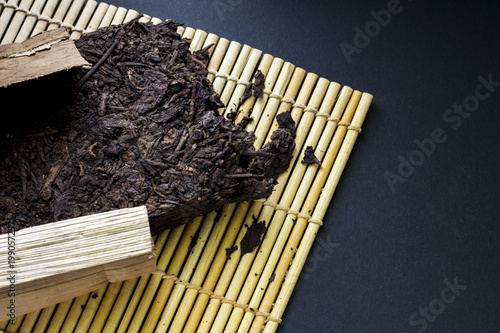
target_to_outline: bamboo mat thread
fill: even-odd
[[[297,128],[296,147],[290,168],[278,178],[278,184],[269,198],[225,206],[220,210],[195,219],[191,223],[164,232],[156,238],[157,272],[122,282],[109,283],[97,290],[68,301],[18,317],[15,325],[0,322],[0,329],[8,332],[275,332],[277,328],[298,278],[359,133],[373,97],[318,76],[249,46],[188,27],[179,27],[178,33],[191,40],[191,52],[214,44],[209,50],[208,78],[227,107],[220,110],[221,114],[231,113],[258,68],[265,76],[264,95],[257,99],[251,95],[241,106],[236,121],[250,115],[253,119],[246,128],[256,134],[255,148],[259,148],[270,140],[270,135],[277,126],[275,118],[280,112],[290,111]],[[139,12],[94,1],[74,0],[0,0],[0,44],[20,42],[40,32],[63,26],[70,30],[72,39],[107,25],[121,24],[139,16]],[[251,253],[242,255],[240,248],[229,255],[226,250],[240,244],[248,227],[259,221],[265,221],[267,229],[259,247]],[[306,146],[312,146],[322,166],[301,164]],[[158,23],[160,19],[143,15],[140,21]]]

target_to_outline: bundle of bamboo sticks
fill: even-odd
[[[245,128],[257,134],[256,149],[265,144],[276,127],[275,116],[281,112],[290,111],[297,128],[296,147],[290,168],[280,176],[273,194],[266,199],[224,206],[222,210],[195,219],[192,223],[168,230],[155,239],[157,266],[156,273],[127,281],[111,283],[93,292],[18,318],[15,325],[3,323],[0,327],[8,332],[26,331],[47,332],[85,331],[94,332],[223,332],[274,332],[278,326],[354,145],[373,97],[318,76],[259,50],[199,30],[179,27],[179,34],[191,40],[191,51],[211,45],[208,78],[227,107],[220,113],[239,111],[236,121],[245,116],[254,118]],[[61,26],[70,29],[72,39],[106,25],[122,23],[139,16],[138,12],[94,1],[74,0],[0,0],[0,39],[2,44],[21,41],[39,32]],[[251,253],[242,255],[239,247],[233,252],[227,250],[239,244],[251,224],[264,221],[268,228],[259,247]],[[260,98],[251,97],[234,110],[257,69],[265,75],[265,91]],[[301,163],[307,146],[313,147],[315,155],[322,165]],[[142,16],[141,21],[161,22],[156,18]]]

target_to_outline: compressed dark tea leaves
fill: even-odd
[[[288,111],[278,115],[279,129],[272,134],[271,141],[256,152],[253,146],[255,136],[220,115],[217,110],[223,106],[207,78],[208,49],[191,54],[188,41],[180,38],[176,31],[179,24],[169,21],[156,25],[134,21],[124,25],[108,27],[82,36],[75,44],[83,56],[93,67],[89,70],[80,69],[71,73],[72,86],[76,88],[69,102],[44,116],[35,126],[24,119],[17,130],[13,127],[0,137],[0,214],[1,232],[5,234],[7,221],[16,221],[16,229],[115,209],[147,205],[153,235],[174,226],[191,221],[194,217],[208,213],[227,203],[253,200],[270,195],[278,175],[288,168],[294,147],[295,127]],[[257,74],[255,85],[262,87],[263,75]]]

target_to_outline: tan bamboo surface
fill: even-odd
[[[326,212],[371,103],[372,96],[328,80],[257,49],[189,27],[179,27],[178,32],[191,41],[191,52],[209,46],[208,78],[227,107],[218,111],[225,116],[230,112],[237,111],[236,122],[249,115],[254,119],[245,127],[256,134],[255,148],[265,145],[276,127],[276,115],[289,110],[296,124],[296,146],[292,162],[288,170],[280,176],[274,191],[268,198],[224,206],[221,210],[196,219],[189,224],[165,231],[155,239],[157,265],[155,273],[120,282],[114,282],[69,301],[18,317],[15,325],[0,322],[0,329],[9,332],[221,332],[274,332],[278,327],[291,294]],[[139,16],[138,12],[93,1],[75,0],[0,0],[0,43],[19,42],[39,32],[63,26],[70,30],[73,39],[104,26],[126,22]],[[258,221],[265,221],[267,229],[258,248],[251,253],[242,255],[239,245],[249,226]],[[260,98],[250,97],[240,106],[239,100],[258,68],[265,76],[265,91]],[[312,146],[316,155],[322,162],[321,166],[301,163],[306,146]],[[143,16],[140,21],[162,22],[158,18]],[[236,245],[237,250],[229,254],[226,250]]]

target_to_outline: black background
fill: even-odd
[[[374,95],[373,103],[307,263],[280,325],[279,332],[500,332],[499,231],[500,167],[499,146],[500,104],[500,4],[495,1],[465,1],[447,2],[402,0],[388,23],[375,30],[373,11],[377,13],[388,8],[388,1],[286,1],[202,0],[136,1],[107,1],[162,19],[168,18],[256,48],[328,79]],[[445,120],[449,109],[464,103],[473,103],[480,76],[495,82],[489,97],[468,108],[477,109],[459,122]],[[348,62],[340,45],[355,45],[356,27],[364,31],[368,23],[372,36],[351,55]],[[434,129],[442,129],[447,141],[436,143],[433,153],[421,155],[415,140],[424,141],[431,139]],[[464,287],[450,304],[439,302],[446,280]],[[402,174],[398,172],[401,158],[408,160],[411,156],[420,164]],[[438,314],[426,318],[418,312],[433,305]],[[388,172],[401,177],[391,189],[386,178]],[[487,87],[478,91],[485,95]],[[445,290],[445,297],[454,296]]]

